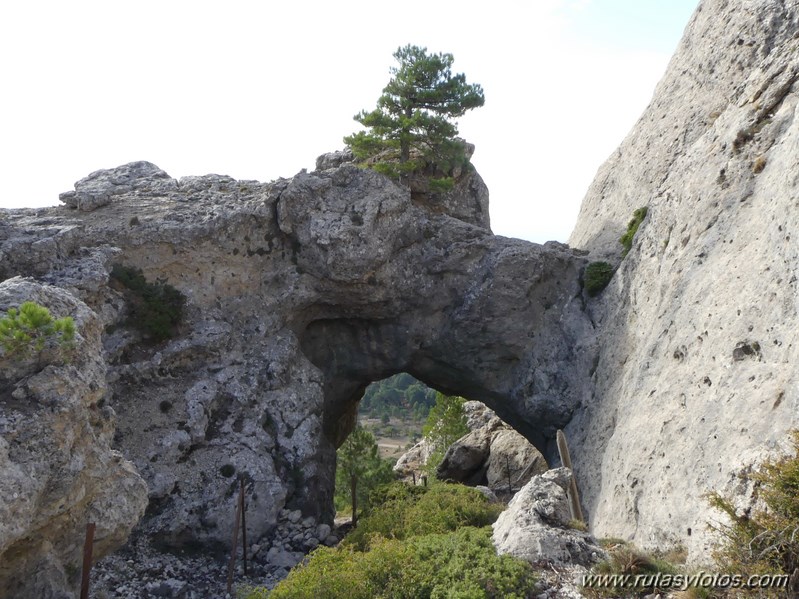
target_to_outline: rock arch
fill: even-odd
[[[367,383],[404,370],[436,389],[480,400],[542,449],[585,398],[594,353],[593,328],[584,310],[580,278],[585,259],[562,244],[541,245],[492,235],[488,222],[487,189],[474,171],[461,175],[452,191],[442,196],[414,195],[384,177],[328,156],[319,163],[324,169],[265,184],[213,175],[175,180],[150,163],[136,163],[90,175],[63,197],[66,208],[11,213],[11,233],[0,248],[9,257],[6,275],[35,272],[55,284],[73,290],[111,326],[103,343],[110,368],[108,403],[117,411],[117,446],[134,462],[150,487],[150,506],[143,530],[167,545],[226,543],[233,496],[230,489],[240,475],[248,485],[251,537],[268,536],[289,512],[300,511],[310,524],[331,519],[335,448],[351,430],[356,405]],[[117,262],[139,267],[148,278],[165,278],[187,296],[187,317],[177,338],[159,347],[142,346],[123,326],[124,306],[119,295],[107,285],[109,265]]]

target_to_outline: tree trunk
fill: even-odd
[[[410,158],[410,130],[404,127],[400,135],[400,163],[403,164],[407,162]],[[405,116],[410,120],[413,114],[411,106],[410,106],[405,109]]]
[[[357,525],[357,477],[353,475],[350,480],[351,484],[352,513],[352,519],[351,522],[354,529]]]

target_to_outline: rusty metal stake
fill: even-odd
[[[90,577],[92,562],[93,544],[95,531],[96,527],[95,523],[87,523],[84,546],[82,570],[82,578],[80,595],[80,599],[88,599],[89,595]]]
[[[240,488],[240,496],[236,502],[236,506],[233,530],[233,536],[231,546],[231,554],[229,564],[227,582],[227,592],[229,595],[232,591],[233,577],[234,573],[237,549],[239,526],[240,525],[242,501]]]
[[[243,569],[244,575],[247,576],[247,552],[246,529],[246,524],[245,515],[246,511],[245,506],[245,488],[244,481],[242,478],[240,484],[240,502],[241,516],[242,538]]]

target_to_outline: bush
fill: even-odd
[[[609,283],[614,273],[613,267],[609,263],[602,261],[590,263],[586,268],[584,276],[584,287],[589,296],[593,297],[599,294]]]
[[[799,565],[799,489],[799,431],[792,431],[792,440],[795,456],[765,462],[759,471],[749,476],[760,487],[759,496],[765,506],[748,514],[738,515],[730,500],[714,493],[709,496],[711,505],[730,516],[731,525],[714,527],[723,537],[714,554],[716,561],[727,569],[747,576],[766,574],[792,574]]]
[[[140,269],[115,264],[110,274],[112,280],[121,285],[126,291],[129,313],[125,324],[139,330],[145,339],[153,343],[158,343],[174,336],[176,327],[182,321],[185,298],[181,292],[163,280],[159,280],[154,283],[148,282]]]
[[[590,597],[639,597],[644,590],[651,593],[658,592],[658,588],[654,586],[655,577],[658,573],[673,575],[678,573],[677,567],[663,559],[644,553],[628,543],[622,541],[609,550],[609,558],[598,563],[592,568],[591,573],[596,575],[619,576],[629,575],[633,578],[622,587],[618,586],[587,586],[583,589]],[[639,580],[635,576],[643,576]]]
[[[623,247],[622,256],[626,256],[630,251],[634,237],[647,214],[648,208],[646,207],[642,207],[635,210],[633,214],[633,218],[629,221],[628,226],[626,231],[619,240]]]
[[[412,486],[399,482],[379,488],[371,499],[372,505],[380,506],[363,518],[358,527],[344,539],[343,544],[361,550],[367,550],[375,536],[400,540],[422,535],[451,532],[465,526],[482,527],[493,523],[502,510],[502,505],[492,504],[477,490],[463,485],[434,482],[428,487]]]
[[[41,352],[49,342],[54,342],[62,353],[69,351],[72,347],[75,333],[74,320],[70,317],[54,319],[47,308],[34,302],[29,301],[23,303],[17,308],[10,308],[5,316],[0,319],[0,345],[3,349],[5,357],[25,359]]]
[[[491,540],[490,526],[479,529],[467,527],[451,533],[418,536],[402,541],[379,538],[374,540],[368,552],[359,552],[346,547],[316,549],[303,566],[296,568],[267,596],[271,599],[429,599],[458,598],[467,599],[496,598],[521,599],[530,595],[534,581],[531,568],[527,563],[509,556],[497,556]],[[252,591],[244,597],[251,599],[260,597]]]

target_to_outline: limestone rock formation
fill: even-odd
[[[779,450],[786,431],[799,425],[797,294],[799,165],[799,5],[771,0],[704,0],[699,6],[649,106],[627,138],[599,172],[584,201],[570,244],[591,251],[591,259],[619,256],[618,241],[635,208],[648,205],[648,215],[607,289],[589,307],[599,330],[600,352],[589,397],[567,428],[575,470],[595,534],[628,538],[645,547],[681,543],[690,548],[692,560],[708,560],[706,523],[717,518],[702,495],[711,490],[743,496],[747,490],[736,474],[760,462],[766,453]]]
[[[493,540],[499,554],[509,554],[537,565],[571,566],[576,565],[588,567],[606,557],[605,553],[590,534],[570,527],[571,518],[567,490],[571,480],[572,472],[565,468],[557,468],[533,477],[513,498],[493,525]]]
[[[480,400],[542,448],[583,400],[595,347],[579,281],[585,258],[560,244],[538,245],[492,235],[488,228],[486,187],[474,171],[463,172],[448,195],[418,197],[379,174],[354,167],[345,156],[321,158],[320,170],[267,184],[216,175],[172,179],[147,162],[91,174],[63,197],[66,207],[2,212],[0,223],[0,275],[30,274],[81,297],[105,328],[104,345],[109,391],[106,401],[118,414],[114,445],[133,463],[149,485],[149,509],[138,531],[165,547],[223,549],[229,541],[237,484],[241,477],[246,485],[248,539],[276,556],[306,550],[323,524],[331,524],[335,448],[352,429],[358,399],[368,383],[405,370],[438,390]],[[127,324],[131,304],[107,276],[113,264],[140,268],[149,282],[166,281],[186,296],[184,317],[173,338],[153,345]]]
[[[114,412],[104,402],[107,389],[101,341],[102,324],[96,314],[67,290],[20,278],[11,278],[0,283],[0,312],[31,300],[48,308],[55,317],[72,316],[77,331],[74,349],[66,356],[47,347],[26,359],[0,352],[0,588],[4,597],[70,598],[79,587],[86,523],[96,523],[94,554],[98,559],[121,546],[145,510],[148,490],[131,463],[110,448],[114,427]]]
[[[512,494],[516,490],[521,488],[534,476],[544,472],[549,468],[543,456],[530,442],[495,415],[493,411],[476,402],[468,402],[464,409],[467,413],[471,431],[448,448],[437,470],[437,478],[444,480],[449,480],[474,486],[483,484],[494,491]]]

